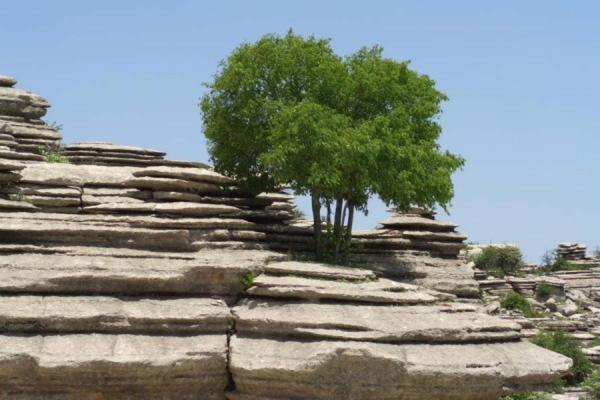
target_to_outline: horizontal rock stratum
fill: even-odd
[[[569,368],[571,360],[523,341],[520,325],[479,312],[478,289],[471,267],[457,257],[466,237],[455,231],[456,225],[435,220],[431,213],[417,210],[392,216],[381,228],[353,233],[361,269],[300,261],[312,249],[311,222],[294,219],[293,197],[283,191],[252,196],[237,188],[235,180],[219,174],[203,163],[169,160],[159,151],[99,142],[72,144],[61,149],[59,132],[41,120],[50,104],[43,98],[14,87],[17,80],[0,75],[0,398],[23,400],[62,399],[335,400],[493,400],[508,392],[538,388],[553,382]],[[47,163],[48,150],[60,153],[53,160],[67,163]]]

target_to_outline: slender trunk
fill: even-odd
[[[343,203],[343,198],[341,197],[337,197],[335,210],[334,221],[333,234],[336,239],[339,235],[341,231],[341,225],[342,223],[341,218]]]
[[[340,229],[338,233],[335,238],[335,249],[334,254],[336,261],[339,257],[340,251],[342,243],[344,239],[345,235],[343,231],[344,223],[345,223],[348,206],[348,201],[346,201],[343,207],[343,209],[341,218]]]
[[[347,205],[349,210],[348,215],[348,219],[346,235],[347,245],[349,246],[351,245],[352,235],[352,230],[354,214],[355,209],[353,203],[351,199],[349,199]]]
[[[327,200],[326,202],[327,212],[327,224],[328,228],[331,227],[331,200]]]
[[[313,217],[314,240],[315,242],[315,255],[320,258],[321,241],[322,227],[321,229],[320,200],[319,195],[315,193],[311,193],[311,201]]]

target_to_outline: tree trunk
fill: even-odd
[[[343,239],[344,239],[345,235],[343,231],[343,229],[344,223],[346,219],[346,215],[348,208],[348,204],[349,206],[348,199],[343,207],[343,209],[341,219],[340,230],[338,234],[336,235],[335,240],[335,250],[334,255],[336,260],[338,260]]]
[[[339,196],[336,200],[336,205],[335,210],[334,221],[333,234],[337,241],[337,238],[340,234],[342,228],[341,225],[342,224],[341,217],[343,205],[343,198]]]
[[[327,212],[327,226],[328,228],[331,227],[331,200],[327,200],[326,202]]]
[[[353,203],[351,199],[349,199],[347,203],[348,209],[348,219],[346,235],[347,244],[350,248],[352,237],[352,230],[354,214],[355,209]]]
[[[319,195],[312,192],[311,197],[311,201],[313,217],[314,240],[315,242],[315,254],[318,258],[321,254],[321,237],[322,233],[321,222],[320,208],[321,208]]]

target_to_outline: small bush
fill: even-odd
[[[536,286],[536,295],[541,299],[545,300],[549,298],[552,293],[552,290],[549,285],[542,283]]]
[[[551,396],[547,394],[543,393],[539,393],[527,392],[525,393],[520,393],[502,397],[500,400],[551,400]]]
[[[588,268],[586,265],[573,263],[565,259],[559,255],[554,251],[547,251],[542,258],[542,267],[543,271],[547,272],[560,271],[569,271],[580,270]]]
[[[564,355],[572,359],[573,365],[569,371],[569,375],[565,378],[567,383],[574,384],[582,382],[593,370],[593,364],[582,351],[579,342],[572,336],[560,330],[555,332],[541,332],[532,338],[531,342],[537,345]]]
[[[252,286],[256,277],[254,271],[247,271],[247,272],[243,274],[240,278],[240,283],[244,289],[245,290],[246,290]]]
[[[480,254],[474,257],[474,262],[477,268],[481,269],[487,272],[491,275],[502,277],[508,274],[513,274],[519,270],[523,265],[523,259],[521,251],[515,247],[502,247],[490,246],[484,248]]]
[[[600,400],[600,370],[596,370],[585,379],[582,386],[591,394],[593,399]]]
[[[58,146],[40,146],[38,149],[40,154],[45,157],[46,161],[50,163],[69,163],[63,151],[62,147]]]
[[[517,310],[523,313],[524,316],[529,317],[534,317],[538,314],[533,310],[531,305],[524,296],[516,292],[509,292],[502,298],[500,303],[503,308],[510,310]]]

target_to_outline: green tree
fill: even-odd
[[[281,184],[290,185],[296,194],[310,195],[318,253],[323,230],[321,212],[325,206],[327,231],[333,235],[333,251],[336,258],[342,246],[350,243],[355,210],[366,212],[369,198],[376,194],[388,205],[404,210],[412,206],[433,207],[438,204],[445,208],[453,197],[452,173],[463,165],[463,159],[440,149],[437,140],[441,132],[437,119],[446,96],[437,90],[432,80],[409,69],[407,63],[384,58],[380,47],[364,48],[349,57],[341,58],[334,53],[327,40],[296,36],[290,31],[286,36],[266,35],[256,43],[240,45],[221,65],[220,70],[201,101],[205,132],[209,145],[209,151],[218,171],[234,176],[251,192],[270,190]]]

